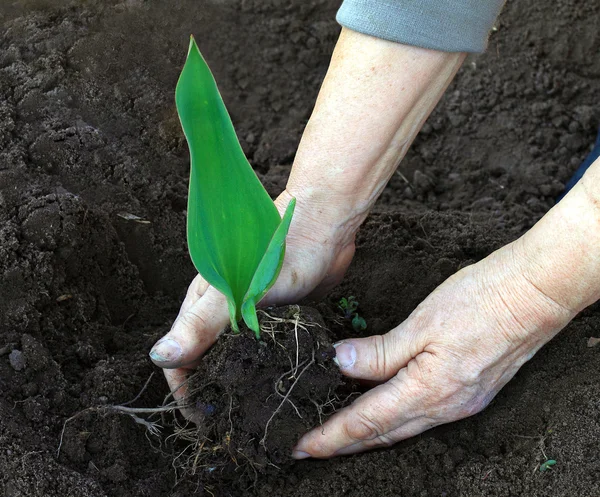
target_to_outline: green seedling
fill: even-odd
[[[365,319],[361,317],[356,313],[353,316],[352,320],[352,324],[353,328],[356,332],[363,331],[367,329],[367,325]]]
[[[540,465],[540,472],[545,472],[548,470],[552,469],[552,465],[553,466],[558,462],[555,460],[548,460],[546,461]]]
[[[354,296],[350,296],[347,298],[341,298],[337,306],[344,312],[344,316],[346,319],[350,319],[353,313],[357,310],[358,306],[358,302]]]
[[[187,58],[176,88],[176,105],[183,130],[189,147],[191,167],[187,217],[187,238],[190,255],[197,270],[206,281],[226,297],[232,330],[239,333],[238,322],[242,318],[259,339],[260,331],[255,307],[275,282],[282,267],[285,251],[285,241],[295,206],[295,198],[290,201],[282,220],[277,209],[247,160],[237,138],[234,128],[211,71],[201,54],[193,37],[191,37]]]
[[[338,302],[338,306],[344,313],[344,318],[350,320],[354,330],[357,332],[366,330],[367,326],[365,319],[360,316],[356,311],[358,307],[359,303],[354,296],[350,296],[347,298],[343,298]]]

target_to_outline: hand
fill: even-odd
[[[293,195],[298,199],[288,238],[286,256],[279,278],[261,305],[293,303],[312,292],[324,293],[341,279],[353,256],[355,233],[396,168],[416,134],[460,66],[465,54],[440,52],[389,42],[343,28],[312,115],[307,125],[297,152],[286,190],[275,202],[281,214]],[[228,321],[225,299],[199,276],[192,283],[172,330],[154,346],[150,357],[159,366],[165,368],[165,374],[176,399],[185,397],[185,387],[180,387],[199,358],[213,343]]]
[[[318,204],[305,198],[301,192],[294,192],[298,202],[287,239],[284,264],[277,282],[261,302],[260,306],[293,303],[310,294],[317,296],[328,291],[340,281],[351,261],[355,250],[354,239],[355,227],[362,219],[340,223],[326,222],[322,219],[316,219],[327,209],[321,209]],[[198,360],[214,342],[229,322],[226,299],[199,275],[191,283],[181,308],[172,328],[152,349],[150,356],[155,364],[163,368],[167,380],[176,400],[181,401],[186,395],[185,381],[189,374],[198,365]],[[286,189],[275,202],[280,214],[284,212],[292,196]],[[183,415],[194,420],[194,413],[190,410],[183,410]],[[312,212],[308,208],[317,208],[319,212]],[[338,210],[333,206],[332,213]]]
[[[380,446],[388,446],[438,425],[451,422],[474,414],[485,408],[498,392],[538,350],[572,319],[574,313],[544,294],[525,277],[527,260],[519,256],[523,243],[519,240],[495,253],[479,263],[461,270],[442,284],[400,325],[386,335],[343,341],[336,345],[337,361],[344,374],[357,379],[385,382],[366,393],[351,405],[337,413],[324,424],[305,435],[294,450],[294,457],[300,459],[311,457],[324,458],[355,453]]]

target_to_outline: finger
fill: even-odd
[[[164,374],[174,399],[179,402],[186,398],[188,391],[187,381],[190,370],[183,368],[179,368],[175,369],[165,369]]]
[[[198,422],[198,413],[192,406],[188,406],[188,383],[189,375],[192,371],[186,368],[179,368],[177,369],[164,369],[164,374],[174,399],[180,406],[180,412],[185,418],[193,422]]]
[[[188,365],[195,361],[214,344],[219,334],[225,327],[229,320],[228,308],[225,297],[211,286],[196,302],[177,318],[171,330],[155,344],[150,353],[150,357],[157,366],[170,369]]]
[[[407,376],[405,368],[397,377],[384,384],[379,386],[364,394],[350,406],[338,412],[321,426],[304,435],[295,448],[293,454],[293,458],[300,459],[308,457],[325,458],[382,446],[388,446],[404,438],[411,436],[432,426],[432,420],[426,417],[423,410],[420,390],[416,381]]]
[[[185,298],[182,304],[179,312],[178,317],[186,312],[202,297],[209,287],[208,283],[199,273],[193,280],[189,286],[187,290]]]
[[[388,433],[385,438],[391,442],[388,444],[380,444],[379,440],[369,441],[362,441],[346,447],[337,451],[333,456],[334,457],[354,454],[377,448],[378,447],[388,446],[419,434],[440,424],[431,419],[421,416],[409,421],[399,428]]]
[[[379,382],[386,381],[396,375],[400,369],[406,366],[408,362],[424,350],[425,344],[423,336],[412,331],[416,327],[408,327],[404,323],[385,335],[375,335],[370,337],[344,340],[335,344],[336,354],[334,361],[340,368],[344,375],[354,378]]]

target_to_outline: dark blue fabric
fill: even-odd
[[[572,177],[567,183],[565,187],[565,191],[557,198],[557,202],[561,200],[575,185],[583,176],[587,170],[591,165],[594,161],[600,157],[600,129],[593,149],[580,166]]]

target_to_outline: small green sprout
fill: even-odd
[[[361,317],[356,313],[355,313],[352,319],[352,325],[353,327],[356,332],[363,331],[367,329],[367,325],[365,319]]]
[[[349,296],[347,299],[342,297],[337,306],[344,312],[344,317],[349,320],[358,307],[358,302],[354,296]]]
[[[539,470],[541,471],[539,472],[544,472],[553,468],[551,467],[553,466],[558,462],[555,460],[550,459],[541,464]]]
[[[356,311],[358,308],[359,303],[354,296],[350,296],[347,298],[341,298],[338,303],[338,307],[344,312],[345,319],[351,320],[351,324],[356,332],[363,331],[367,329],[367,324],[364,318],[361,317]]]
[[[197,270],[208,283],[222,293],[227,299],[231,325],[235,333],[239,331],[237,323],[242,318],[259,339],[260,331],[255,307],[275,282],[282,267],[285,251],[285,241],[295,206],[295,199],[290,200],[282,220],[276,207],[248,162],[239,143],[231,120],[210,70],[192,37],[190,43],[186,61],[176,88],[176,105],[183,130],[189,146],[191,167],[187,216],[187,239],[190,256]]]

